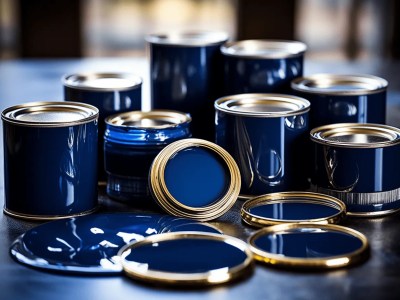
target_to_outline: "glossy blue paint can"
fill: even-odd
[[[291,85],[293,93],[310,101],[311,105],[310,116],[310,128],[314,128],[319,126],[336,123],[372,123],[385,124],[386,116],[386,90],[389,83],[384,79],[370,75],[352,75],[330,74],[316,74],[309,76],[303,77],[293,80]]]
[[[290,89],[290,83],[293,79],[303,75],[303,62],[306,45],[300,42],[295,41],[273,40],[245,40],[234,42],[228,42],[221,47],[221,51],[224,57],[224,95],[228,95],[244,93],[287,93]]]
[[[106,181],[106,176],[104,168],[103,142],[103,138],[106,126],[104,121],[107,116],[119,113],[136,110],[141,110],[142,93],[141,89],[142,83],[142,79],[138,76],[128,73],[79,73],[66,75],[61,79],[64,87],[64,101],[70,101],[87,103],[96,107],[99,109],[99,115],[98,164],[98,180],[102,182]]]
[[[150,64],[150,80],[152,109],[169,109],[182,111],[188,113],[192,116],[192,136],[214,141],[214,120],[213,101],[222,95],[223,68],[220,47],[229,38],[225,33],[217,32],[182,32],[180,33],[154,34],[146,37],[148,45]]]
[[[242,181],[241,196],[247,197],[269,193],[294,190],[301,190],[307,187],[307,177],[304,171],[307,164],[302,151],[307,141],[308,129],[308,113],[310,104],[307,100],[294,96],[279,94],[241,94],[224,97],[215,101],[216,117],[216,143],[226,149],[234,158],[240,169]]]
[[[98,122],[98,109],[90,105],[72,102],[32,102],[7,108],[2,112],[4,147],[4,163],[5,195],[4,212],[15,217],[38,220],[54,219],[90,213],[97,207],[97,144]]]
[[[111,198],[139,206],[152,203],[148,185],[148,174],[153,160],[164,147],[173,142],[182,139],[190,137],[191,135],[190,127],[191,117],[187,114],[175,111],[163,110],[154,110],[148,112],[134,111],[110,116],[105,120],[106,124],[106,129],[104,137],[104,155],[105,167],[107,174],[107,193]]]
[[[315,128],[310,133],[315,149],[312,178],[312,183],[316,191],[334,196],[340,199],[346,204],[349,215],[360,216],[376,216],[383,215],[397,211],[400,207],[400,180],[398,174],[400,162],[400,129],[384,125],[374,124],[340,123]]]

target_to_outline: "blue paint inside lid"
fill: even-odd
[[[203,147],[191,147],[180,151],[170,158],[166,165],[164,173],[164,178],[166,186],[171,195],[178,201],[184,205],[192,207],[203,207],[211,205],[222,198],[226,193],[229,187],[230,179],[229,170],[225,162],[213,151]]]
[[[254,245],[258,248],[266,252],[279,255],[283,257],[298,258],[324,258],[345,255],[358,250],[362,247],[362,241],[358,238],[352,235],[346,233],[326,230],[319,228],[296,228],[289,230],[282,232],[269,233],[261,236],[254,240]]]

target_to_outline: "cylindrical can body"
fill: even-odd
[[[236,161],[240,170],[242,181],[241,196],[246,197],[268,193],[307,188],[307,177],[303,171],[306,164],[302,150],[307,140],[308,128],[308,118],[309,102],[301,98],[287,95],[275,94],[240,94],[221,98],[215,102],[216,114],[216,142],[230,153]]]
[[[189,126],[191,119],[189,115],[177,111],[157,110],[146,112],[135,111],[111,116],[106,119],[106,129],[104,139],[104,152],[105,168],[108,176],[107,185],[107,193],[111,198],[137,206],[146,206],[151,203],[151,197],[148,186],[148,174],[153,160],[162,149],[167,145],[177,140],[190,137],[191,135]]]
[[[149,35],[146,39],[148,44],[150,63],[150,80],[152,109],[164,109],[177,110],[189,113],[192,117],[191,129],[194,137],[202,138],[213,141],[215,137],[214,132],[214,117],[213,102],[222,95],[223,71],[222,58],[220,47],[228,38],[226,34],[215,32],[201,32],[197,33],[187,33],[159,35]]]
[[[311,104],[310,117],[310,128],[313,128],[324,125],[338,123],[370,123],[385,124],[386,114],[386,97],[387,81],[379,77],[368,75],[351,75],[329,74],[316,74],[293,80],[291,86],[294,94],[309,100]]]
[[[230,95],[244,93],[286,93],[290,91],[290,83],[293,79],[303,75],[303,60],[306,49],[305,44],[294,41],[264,40],[247,40],[227,43],[220,48],[224,57],[224,95]]]
[[[332,195],[345,202],[349,214],[361,216],[370,216],[387,214],[400,208],[400,180],[398,174],[398,168],[400,164],[400,129],[384,125],[372,124],[340,123],[318,127],[311,131],[311,136],[315,149],[312,178],[313,187],[320,192]]]
[[[98,164],[98,181],[106,181],[106,175],[104,170],[103,139],[105,128],[105,118],[111,115],[128,111],[137,110],[141,110],[142,93],[141,89],[142,79],[134,74],[122,73],[78,73],[64,76],[62,80],[64,87],[64,100],[70,101],[87,103],[96,107],[99,109],[99,115]]]
[[[33,102],[8,108],[2,112],[4,146],[5,212],[13,216],[28,219],[53,219],[89,213],[97,207],[97,150],[98,110],[93,106],[80,103],[64,102]]]

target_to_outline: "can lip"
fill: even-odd
[[[173,31],[165,33],[155,33],[146,35],[145,38],[146,42],[153,44],[177,46],[193,47],[200,46],[208,46],[215,45],[223,43],[227,41],[229,37],[226,32],[218,31]]]
[[[308,47],[303,43],[298,41],[284,40],[255,40],[245,40],[233,42],[229,42],[221,46],[221,51],[224,55],[238,57],[249,58],[272,59],[286,58],[300,56],[304,54]]]
[[[400,129],[395,127],[380,124],[364,123],[339,123],[335,124],[331,124],[322,126],[315,128],[310,131],[310,139],[315,142],[324,145],[328,145],[337,147],[354,148],[378,148],[391,146],[400,144]]]
[[[167,285],[202,286],[208,286],[225,283],[248,274],[254,267],[252,254],[248,245],[243,241],[237,238],[231,236],[211,233],[203,233],[190,231],[185,232],[165,233],[149,236],[139,241],[128,244],[121,248],[118,253],[124,272],[133,279],[139,280],[147,282]],[[133,249],[157,243],[158,244],[165,242],[171,243],[172,242],[186,239],[211,241],[225,244],[244,254],[239,264],[217,269],[211,269],[207,271],[200,271],[196,270],[192,273],[186,273],[175,271],[169,271],[153,269],[150,267],[144,268],[139,264],[135,263],[131,263],[126,259]],[[192,258],[196,261],[196,256]]]
[[[310,102],[307,100],[296,96],[281,94],[272,94],[251,93],[247,94],[239,94],[227,96],[217,99],[214,104],[215,109],[233,115],[257,117],[269,118],[274,117],[284,117],[302,114],[310,110]]]
[[[376,76],[363,74],[334,74],[323,73],[319,74],[315,74],[294,79],[291,83],[291,88],[294,90],[313,94],[334,95],[361,95],[377,93],[386,90],[388,85],[387,80]]]
[[[57,101],[46,101],[41,102],[30,102],[10,107],[3,110],[1,117],[3,121],[12,124],[30,127],[61,127],[78,125],[87,123],[97,119],[99,115],[99,110],[95,107],[89,104],[77,102]]]
[[[329,224],[295,223],[288,223],[263,228],[257,231],[249,238],[248,242],[255,259],[271,266],[287,268],[314,269],[318,269],[325,270],[350,266],[361,262],[368,258],[369,254],[369,244],[365,235],[353,229],[337,225]],[[313,257],[314,256],[302,258],[289,255],[272,253],[256,244],[257,239],[268,236],[274,236],[293,233],[297,232],[309,233],[313,230],[317,235],[323,232],[336,233],[340,235],[347,235],[358,240],[359,246],[351,252],[332,255],[324,255]],[[303,238],[300,234],[299,238]]]
[[[304,222],[318,224],[336,224],[345,218],[346,214],[346,205],[340,200],[332,196],[317,193],[293,191],[294,192],[283,192],[261,195],[248,200],[242,205],[241,214],[243,221],[250,225],[259,227],[282,224],[285,223],[300,223]],[[282,215],[275,215],[271,216],[267,214],[255,213],[251,209],[262,206],[275,205],[277,204],[281,205],[300,204],[305,206],[309,204],[316,206],[333,208],[335,212],[331,214],[317,217],[304,218],[304,212],[298,215],[299,219],[287,219],[284,215],[286,212],[282,206]]]
[[[111,126],[124,128],[137,129],[161,129],[172,128],[185,123],[190,123],[192,120],[190,114],[172,110],[164,110],[158,109],[145,112],[143,111],[134,111],[128,112],[112,115],[106,118],[105,121],[106,124]]]
[[[134,89],[141,87],[143,81],[141,77],[132,73],[124,73],[102,72],[84,72],[80,73],[68,74],[62,76],[61,81],[64,86],[69,88],[82,90],[93,91],[122,91]]]

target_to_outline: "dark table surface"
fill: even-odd
[[[249,277],[237,283],[205,289],[190,290],[165,289],[139,284],[123,276],[94,277],[56,274],[29,268],[15,262],[9,254],[9,246],[15,238],[29,229],[40,224],[18,220],[0,213],[0,299],[155,299],[341,299],[384,299],[393,298],[400,299],[400,214],[374,219],[349,219],[341,224],[360,231],[366,235],[369,240],[371,248],[371,255],[368,261],[358,266],[326,272],[298,272],[287,270],[273,269],[257,264],[254,273]],[[144,108],[149,109],[147,65],[145,58],[108,58],[110,59],[0,61],[0,110],[12,105],[32,101],[53,101],[64,99],[60,77],[66,73],[85,71],[102,71],[133,72],[144,77]],[[388,124],[400,127],[400,62],[386,61],[372,61],[354,62],[318,60],[305,60],[305,74],[322,73],[361,73],[372,74],[386,78],[390,83],[388,97]],[[232,210],[222,217],[210,223],[218,227],[226,234],[233,235],[245,240],[255,230],[241,223],[239,211],[242,202],[238,201]],[[99,190],[100,212],[133,211],[136,209],[112,201],[105,196],[103,188]],[[0,134],[0,208],[4,202],[2,128]]]

